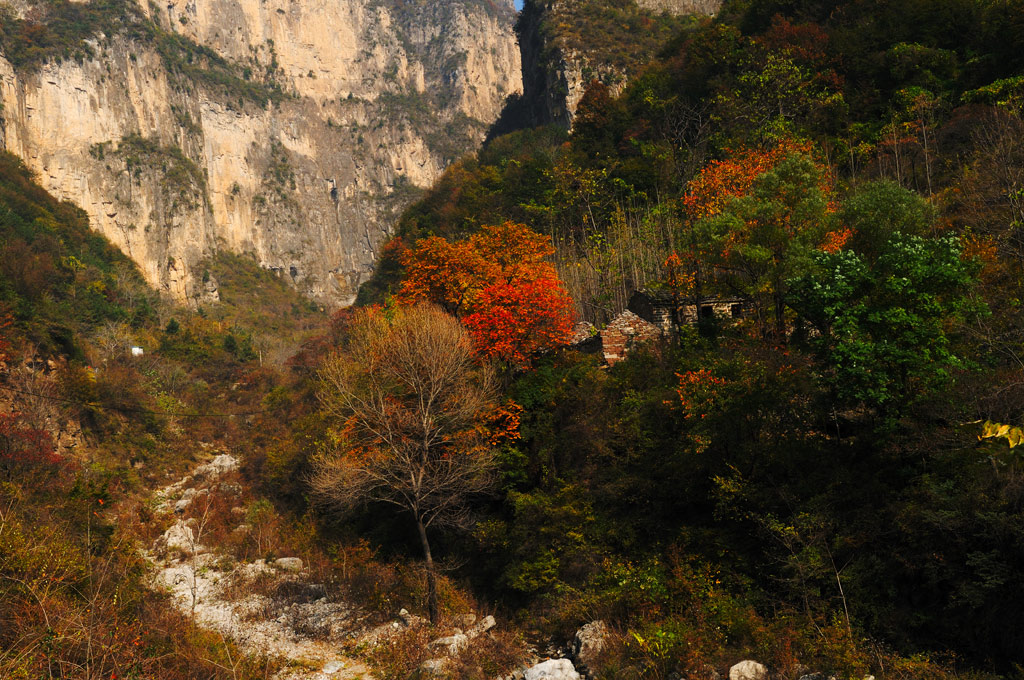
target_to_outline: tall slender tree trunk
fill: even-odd
[[[426,528],[421,517],[417,516],[416,520],[426,563],[428,615],[431,623],[436,623],[438,618],[438,612],[437,591],[435,570],[430,547],[426,532]]]
[[[783,343],[786,341],[785,311],[785,299],[783,295],[776,293],[774,303],[775,329],[776,338],[778,342]]]

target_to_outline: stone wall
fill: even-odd
[[[618,315],[607,327],[600,331],[601,349],[605,362],[611,367],[625,358],[629,351],[643,343],[661,338],[664,334],[658,327],[627,310]]]

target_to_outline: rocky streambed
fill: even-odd
[[[301,559],[294,557],[239,562],[207,541],[204,535],[216,497],[238,495],[238,485],[226,479],[238,468],[238,460],[225,453],[196,468],[192,473],[154,494],[157,514],[173,522],[144,553],[153,566],[153,583],[170,594],[170,602],[199,625],[231,640],[246,652],[273,657],[283,662],[283,669],[274,676],[276,680],[340,680],[373,678],[369,668],[363,663],[342,653],[342,644],[366,633],[366,616],[346,602],[331,601],[324,586],[311,581]],[[232,513],[237,523],[236,531],[250,531],[241,513]]]
[[[166,529],[142,552],[151,565],[153,585],[167,593],[171,604],[201,627],[221,635],[249,654],[271,657],[281,662],[273,680],[373,680],[372,670],[363,661],[346,653],[345,649],[369,649],[406,630],[427,625],[426,620],[402,609],[393,620],[382,624],[355,605],[331,596],[327,585],[318,583],[301,558],[289,556],[243,561],[230,554],[211,527],[228,523],[232,534],[253,532],[244,508],[239,505],[243,490],[237,480],[238,459],[223,453],[196,467],[191,473],[154,493],[153,504],[156,517]],[[599,621],[582,628],[570,649],[549,650],[542,654],[532,649],[514,671],[501,680],[578,680],[588,676],[586,663],[597,653],[607,632]],[[420,677],[447,677],[452,675],[456,659],[478,640],[490,635],[497,624],[493,616],[464,615],[464,625],[424,645],[427,658],[418,669]]]

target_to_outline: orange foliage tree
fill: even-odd
[[[461,319],[473,338],[478,352],[484,356],[519,365],[525,364],[532,352],[564,344],[570,337],[575,314],[573,303],[552,264],[546,260],[554,251],[550,237],[538,233],[523,224],[507,222],[500,225],[484,226],[467,240],[452,243],[441,237],[424,238],[402,256],[406,276],[396,298],[401,304],[432,302]]]
[[[730,200],[748,194],[754,186],[758,178],[776,166],[780,161],[793,154],[809,155],[812,149],[811,143],[792,140],[786,140],[771,149],[748,149],[731,152],[727,158],[709,163],[687,186],[683,201],[684,212],[692,221],[716,216],[722,212]]]

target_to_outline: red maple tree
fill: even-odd
[[[549,237],[538,233],[523,224],[507,222],[500,225],[487,225],[464,241],[452,242],[440,237],[425,238],[403,255],[406,276],[396,298],[401,303],[433,302],[461,319],[473,338],[480,355],[523,366],[534,352],[564,344],[571,335],[574,317],[574,305],[552,264],[546,260],[555,252]]]

